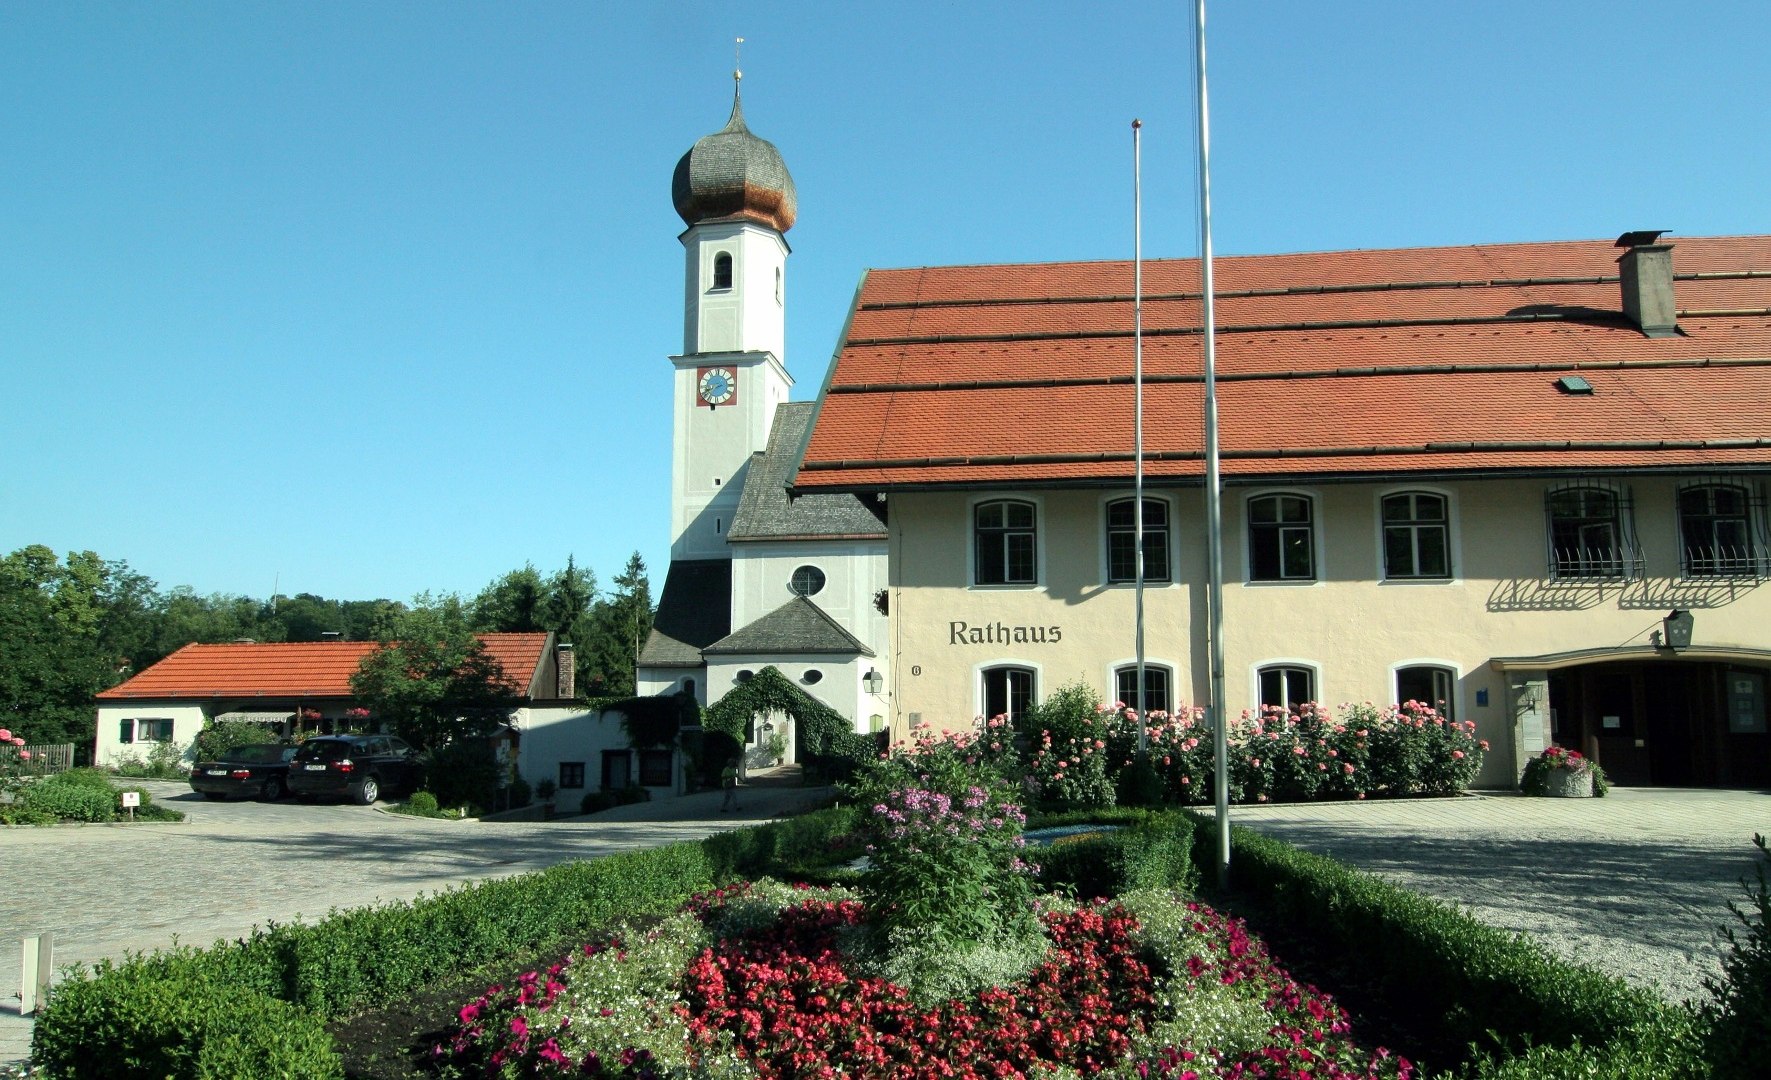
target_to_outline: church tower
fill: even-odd
[[[731,558],[725,535],[737,510],[751,455],[765,448],[777,405],[787,400],[793,382],[785,366],[785,265],[790,251],[784,236],[796,217],[796,189],[777,148],[749,131],[741,107],[741,72],[735,72],[734,103],[726,127],[697,141],[677,164],[672,185],[673,204],[688,228],[678,237],[685,248],[684,340],[682,355],[673,356],[672,560]]]

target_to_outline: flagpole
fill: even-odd
[[[1138,751],[1140,756],[1148,753],[1148,731],[1146,691],[1145,606],[1145,556],[1143,491],[1144,479],[1143,394],[1142,282],[1141,227],[1141,120],[1133,119],[1132,124],[1134,163],[1134,518],[1135,582],[1135,646],[1136,668],[1135,704],[1138,730]]]
[[[1228,811],[1228,765],[1227,714],[1224,704],[1223,588],[1218,412],[1215,381],[1215,290],[1210,210],[1209,121],[1207,88],[1205,0],[1196,0],[1196,64],[1198,119],[1204,387],[1204,433],[1206,460],[1205,495],[1206,500],[1208,645],[1210,682],[1208,716],[1213,728],[1215,808],[1218,838],[1217,879],[1220,890],[1229,888],[1230,846]]]

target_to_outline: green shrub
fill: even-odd
[[[587,792],[583,797],[580,804],[580,813],[586,815],[593,814],[610,809],[617,805],[615,795],[611,792],[600,790]]]
[[[637,784],[630,784],[612,792],[615,805],[627,805],[651,800],[651,790]]]
[[[702,840],[717,879],[773,877],[788,880],[822,877],[820,872],[863,855],[866,841],[858,834],[860,811],[852,805],[825,809],[748,828],[719,833]]]
[[[1707,1028],[1705,1052],[1718,1080],[1733,1080],[1761,1076],[1771,1057],[1771,894],[1763,861],[1768,848],[1764,837],[1756,833],[1753,839],[1761,858],[1755,867],[1756,885],[1746,887],[1749,902],[1744,906],[1731,901],[1728,907],[1745,930],[1724,929],[1729,952],[1723,959],[1723,980],[1705,979],[1714,998],[1702,1009]]]
[[[219,981],[197,951],[184,949],[150,959],[132,956],[119,965],[104,960],[89,974],[72,975],[53,988],[33,1033],[32,1060],[48,1074],[70,1080],[157,1080],[164,1077],[223,1078],[247,1077],[334,1078],[342,1075],[341,1064],[320,1019],[261,993]]]
[[[1039,882],[1045,889],[1069,891],[1078,898],[1112,897],[1134,889],[1190,889],[1196,880],[1192,860],[1193,828],[1191,819],[1181,812],[1144,813],[1114,830],[1060,839],[1048,847],[1032,849],[1025,856],[1040,867]]]
[[[244,720],[211,720],[207,721],[197,736],[194,745],[194,752],[197,760],[213,760],[229,751],[245,746],[285,742],[275,731],[263,724]]]
[[[114,820],[119,795],[101,775],[102,787],[84,781],[70,772],[45,778],[24,788],[21,794],[21,809],[51,816],[60,821],[87,822],[106,822]]]
[[[428,814],[438,812],[439,804],[437,797],[429,791],[416,791],[408,798],[407,804],[410,809],[423,814]]]
[[[433,793],[441,806],[492,807],[498,789],[499,769],[489,745],[485,740],[457,740],[426,754],[426,788]]]
[[[172,740],[151,743],[145,758],[133,751],[126,752],[116,760],[115,769],[116,774],[129,777],[177,780],[187,778],[189,767],[185,756],[186,746]]]
[[[1232,829],[1232,885],[1238,894],[1255,897],[1274,917],[1297,928],[1328,953],[1359,956],[1361,976],[1381,989],[1398,1022],[1411,1022],[1453,1044],[1486,1043],[1497,1033],[1511,1050],[1528,1043],[1542,1047],[1603,1046],[1619,1032],[1645,1021],[1661,1022],[1673,1011],[1651,992],[1630,987],[1620,979],[1558,959],[1535,941],[1490,927],[1466,913],[1322,857],[1247,830]],[[1195,833],[1200,852],[1216,850],[1215,823],[1202,819]]]

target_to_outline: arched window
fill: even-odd
[[[715,256],[713,264],[713,276],[712,289],[717,290],[730,290],[733,286],[733,258],[729,253],[721,252]]]
[[[1116,696],[1117,700],[1137,710],[1142,714],[1157,711],[1167,712],[1172,711],[1170,688],[1172,680],[1170,670],[1165,666],[1146,663],[1144,670],[1144,692],[1139,695],[1137,687],[1137,666],[1133,664],[1120,667],[1115,672]]]
[[[1307,496],[1291,494],[1272,494],[1249,499],[1248,507],[1249,579],[1253,581],[1307,581],[1315,579],[1312,499]]]
[[[1639,566],[1631,529],[1629,495],[1622,489],[1594,483],[1555,487],[1546,492],[1551,580],[1612,579],[1634,579]]]
[[[1395,703],[1415,701],[1431,706],[1447,719],[1456,719],[1456,672],[1450,668],[1434,665],[1420,665],[1398,668],[1395,673]]]
[[[1315,700],[1314,671],[1307,667],[1287,665],[1274,665],[1258,669],[1259,705],[1290,709]]]
[[[983,713],[987,717],[1006,716],[1011,722],[1025,715],[1033,703],[1036,690],[1036,673],[1031,669],[1013,666],[986,668],[981,672]]]
[[[1036,510],[1032,503],[1009,500],[999,500],[977,504],[974,517],[975,551],[974,581],[980,585],[1032,584],[1036,581],[1037,547]]]
[[[1136,517],[1137,499],[1128,498],[1110,502],[1107,506],[1108,581],[1112,583],[1135,583],[1137,546]],[[1168,503],[1164,500],[1147,498],[1143,502],[1143,529],[1144,581],[1165,583],[1171,580],[1169,549]]]
[[[1383,497],[1381,508],[1383,525],[1384,571],[1386,579],[1442,579],[1451,577],[1448,506],[1445,496],[1426,492],[1404,492]]]

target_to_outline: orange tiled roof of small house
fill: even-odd
[[[99,700],[140,699],[171,700],[189,698],[350,698],[350,679],[364,658],[380,646],[374,642],[317,642],[313,643],[244,643],[187,645],[119,685],[96,695]],[[489,654],[500,662],[510,683],[521,693],[529,694],[549,636],[544,633],[493,633],[479,635]]]
[[[1232,257],[1216,261],[1220,440],[1226,479],[1771,464],[1771,236],[1671,239],[1673,327],[1654,330],[1625,310],[1619,260],[1632,250],[1665,251],[1652,238]],[[794,486],[806,491],[1115,481],[1132,475],[1132,265],[1120,262],[870,270],[864,279]],[[1203,474],[1202,306],[1196,259],[1145,263],[1144,343],[1146,470],[1155,477]],[[1566,394],[1556,380],[1573,373],[1588,380],[1592,394]]]

